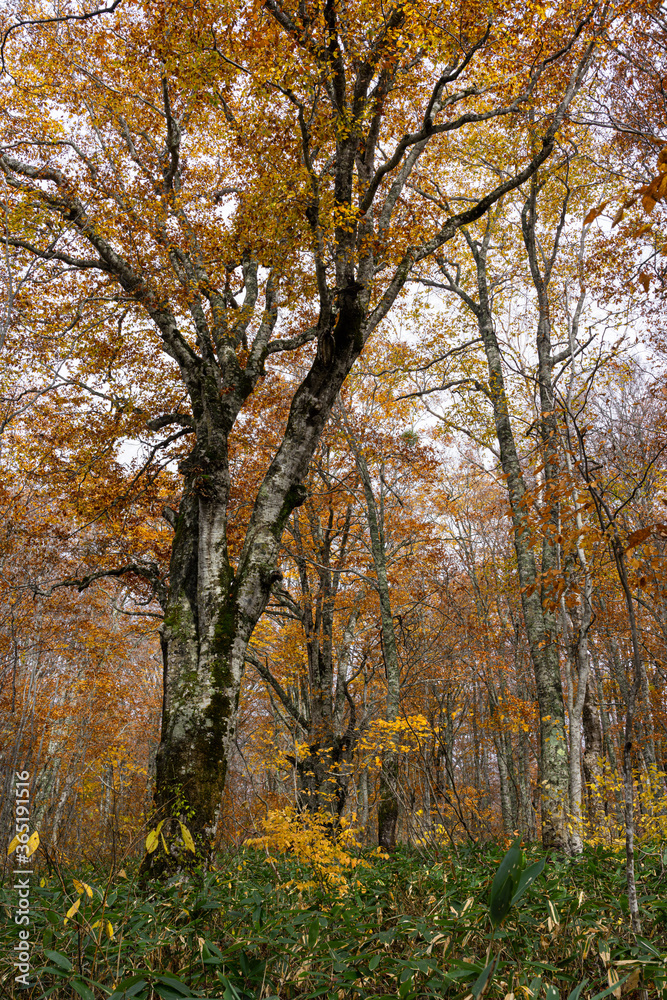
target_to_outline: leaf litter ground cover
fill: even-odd
[[[19,992],[9,956],[18,938],[11,881],[0,889],[1,981],[3,996],[128,1000],[178,1000],[194,997],[246,1000],[329,997],[372,1000],[428,997],[575,1000],[609,997],[667,997],[667,850],[662,846],[637,852],[644,936],[634,940],[629,927],[622,855],[600,847],[588,848],[579,859],[547,857],[537,849],[486,847],[470,845],[436,861],[403,849],[390,856],[367,852],[338,882],[318,878],[309,866],[290,856],[271,857],[251,848],[220,857],[216,868],[142,886],[127,872],[56,871],[34,880],[31,902],[32,986]]]

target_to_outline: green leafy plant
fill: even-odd
[[[545,865],[545,859],[540,860],[526,868],[525,856],[521,848],[521,838],[518,837],[504,856],[493,881],[491,888],[489,902],[489,910],[491,921],[494,927],[500,925],[509,913],[512,906],[517,904],[528,888],[543,872]]]

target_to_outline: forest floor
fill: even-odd
[[[111,873],[102,866],[56,867],[32,874],[30,892],[30,987],[15,982],[19,927],[14,920],[17,892],[10,872],[0,892],[0,990],[3,997],[162,1000],[204,997],[225,1000],[291,1000],[321,997],[379,1000],[437,997],[503,1000],[667,997],[667,851],[664,844],[637,850],[637,872],[643,935],[632,936],[624,890],[624,853],[596,846],[575,859],[546,857],[544,869],[494,928],[489,909],[490,889],[505,854],[504,847],[463,845],[434,857],[401,848],[391,855],[361,850],[351,863],[337,867],[299,860],[293,853],[271,857],[255,847],[220,855],[215,869],[141,885],[129,864]],[[528,867],[546,856],[538,847],[529,847],[524,860]]]

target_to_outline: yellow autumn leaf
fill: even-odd
[[[146,839],[146,844],[145,844],[147,853],[153,853],[158,846],[160,833],[165,821],[164,819],[160,821],[155,829],[150,831]]]
[[[68,919],[72,918],[78,911],[81,903],[81,898],[80,896],[76,901],[70,908],[67,912],[64,922],[67,923]]]
[[[159,840],[159,836],[156,830],[151,830],[147,836],[145,844],[146,850],[149,854],[153,853],[157,847]]]
[[[186,848],[194,853],[195,853],[195,847],[193,838],[190,832],[186,826],[181,822],[178,824],[180,825],[181,833]]]
[[[111,923],[108,919],[106,922],[106,930],[108,938],[111,940],[114,938],[114,930]]]
[[[93,896],[93,891],[91,887],[86,883],[78,880],[73,878],[74,887],[81,896],[85,892],[91,899]]]
[[[36,851],[39,845],[40,841],[39,835],[37,831],[34,831],[29,838],[27,846],[26,856],[29,857]]]
[[[7,852],[8,856],[16,849],[20,842],[20,838],[17,836],[15,836],[10,843]]]

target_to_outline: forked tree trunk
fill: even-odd
[[[176,521],[170,568],[170,587],[161,639],[164,663],[164,692],[162,734],[157,756],[156,818],[174,818],[185,823],[203,846],[215,838],[227,766],[229,741],[233,737],[240,686],[249,638],[268,601],[272,586],[281,576],[276,567],[281,536],[288,517],[307,495],[301,484],[339,389],[362,347],[361,324],[363,316],[356,289],[342,299],[335,325],[328,335],[335,345],[333,358],[319,348],[313,366],[294,396],[284,437],[258,492],[236,571],[230,563],[227,544],[227,505],[229,494],[227,437],[245,396],[238,386],[223,397],[214,379],[210,394],[201,369],[195,382],[200,394],[193,402],[197,442],[190,457],[180,466],[185,474],[184,492]]]

